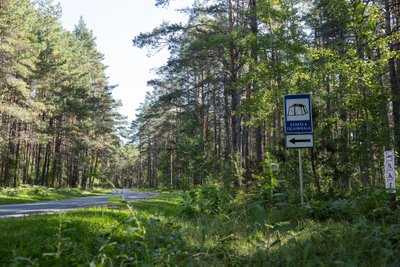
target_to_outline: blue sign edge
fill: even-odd
[[[311,98],[311,94],[306,94],[302,93],[304,94],[290,94],[284,95],[284,133],[289,135],[292,134],[292,135],[297,134],[313,134],[313,122],[312,111]],[[305,120],[293,121],[296,122],[310,122],[311,126],[311,131],[293,132],[287,132],[287,123],[286,104],[286,100],[289,99],[300,99],[302,98],[307,98],[309,103],[310,115],[310,120]]]

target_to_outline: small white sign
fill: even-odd
[[[394,150],[384,151],[385,176],[385,188],[390,192],[395,193],[396,191],[395,169],[395,155]]]
[[[313,134],[300,134],[298,135],[286,135],[286,147],[289,148],[308,148],[313,147]]]

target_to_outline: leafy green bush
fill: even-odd
[[[256,184],[256,188],[257,192],[261,195],[263,200],[270,203],[279,203],[286,202],[286,194],[282,192],[283,187],[284,183],[284,180],[280,179],[280,172],[279,165],[276,161],[272,160],[271,156],[268,152],[264,161],[260,163],[263,171],[259,174],[253,174],[253,177],[257,183]]]
[[[220,186],[213,184],[204,186],[193,189],[186,193],[183,197],[183,201],[181,213],[190,217],[199,214],[200,212],[204,214],[213,215],[218,214],[226,210],[231,199],[231,198],[227,190],[226,190]]]
[[[330,219],[339,220],[355,221],[361,217],[365,217],[373,220],[380,219],[393,215],[392,206],[392,202],[390,201],[390,197],[385,191],[378,191],[367,194],[353,196],[349,196],[345,199],[341,199],[321,201],[316,201],[308,203],[308,205],[303,208],[304,213],[303,214],[309,218],[320,220],[326,220]]]
[[[354,202],[355,201],[343,199],[345,200],[326,201],[322,202],[316,202],[312,203],[304,208],[304,214],[309,216],[310,218],[322,221],[330,219],[349,219],[357,215],[357,211],[356,206]]]

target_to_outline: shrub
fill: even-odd
[[[183,201],[181,213],[190,217],[191,216],[198,214],[201,212],[205,214],[212,215],[218,214],[226,210],[231,199],[230,195],[225,189],[220,186],[213,184],[190,190],[190,191],[183,195]]]

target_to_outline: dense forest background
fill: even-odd
[[[16,186],[20,184],[32,184],[56,187],[93,187],[95,183],[100,184],[100,174],[115,180],[119,175],[118,170],[111,166],[117,162],[124,164],[123,156],[133,153],[124,147],[118,136],[118,129],[123,126],[123,119],[117,111],[119,103],[113,99],[111,93],[114,86],[109,85],[105,73],[106,66],[102,63],[103,56],[96,48],[95,38],[82,19],[78,22],[73,32],[66,31],[60,23],[61,9],[50,0],[31,1],[27,0],[0,0],[0,186]]]
[[[225,188],[235,189],[241,185],[286,188],[298,188],[298,172],[297,151],[285,149],[283,127],[283,98],[284,94],[311,93],[314,124],[314,149],[303,149],[305,176],[308,192],[331,192],[341,190],[373,189],[383,186],[383,151],[393,148],[400,152],[400,56],[399,52],[400,2],[395,0],[237,0],[211,1],[194,1],[192,7],[180,10],[188,15],[188,22],[180,24],[163,24],[149,33],[143,33],[134,38],[134,45],[155,51],[167,46],[171,53],[168,63],[158,69],[158,78],[148,82],[153,89],[138,112],[137,120],[132,123],[133,140],[139,148],[138,176],[141,182],[154,186],[158,184],[183,189],[192,184],[203,184],[210,181],[222,183]],[[168,5],[168,1],[158,0],[157,5]]]
[[[151,32],[134,37],[133,45],[153,51],[168,48],[171,54],[168,62],[157,70],[158,78],[147,82],[152,89],[137,112],[137,119],[125,130],[122,117],[117,111],[119,103],[111,97],[113,85],[108,84],[102,55],[96,48],[95,37],[81,18],[73,32],[66,31],[59,21],[61,9],[49,0],[0,0],[0,186],[16,186],[20,184],[37,184],[55,187],[90,187],[106,178],[121,186],[132,185],[184,189],[210,182],[220,184],[229,190],[258,187],[285,190],[298,189],[298,172],[297,151],[285,149],[283,127],[283,95],[297,93],[311,93],[314,124],[314,148],[303,149],[305,182],[307,194],[346,190],[373,189],[383,186],[383,151],[393,148],[400,152],[400,2],[396,0],[196,0],[190,7],[179,10],[187,15],[188,21],[180,24],[164,23]],[[157,0],[155,5],[164,6],[170,1]]]

